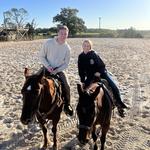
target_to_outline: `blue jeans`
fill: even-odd
[[[121,99],[121,95],[119,89],[116,84],[112,77],[109,73],[110,72],[105,71],[105,72],[101,74],[101,77],[104,79],[106,79],[113,92],[114,96],[116,100],[116,104],[117,102],[116,106],[117,104],[122,104],[123,103]]]

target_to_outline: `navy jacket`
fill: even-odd
[[[102,74],[104,73],[106,69],[105,70],[105,65],[104,63],[97,53],[93,50],[89,51],[86,55],[83,51],[78,57],[78,70],[80,78],[82,83],[85,83],[85,85],[89,85],[93,78],[95,73],[98,72]]]

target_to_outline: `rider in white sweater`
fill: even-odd
[[[64,72],[63,72],[68,66],[70,59],[70,51],[71,49],[66,40],[68,36],[69,28],[68,30],[67,26],[60,26],[58,30],[58,36],[52,39],[47,41],[43,46],[40,52],[39,53],[39,58],[41,62],[46,69],[50,74],[58,74],[62,83],[63,94],[64,100],[64,109],[65,113],[70,115],[71,117],[73,114],[73,110],[71,106],[70,105],[70,87],[67,80],[68,80]]]
[[[48,69],[50,68],[48,67],[52,67],[54,70],[53,74],[54,72],[56,73],[60,72],[67,68],[69,63],[70,57],[70,49],[71,49],[69,45],[68,46],[67,42],[60,44],[57,42],[57,37],[56,37],[52,39],[47,41],[43,46],[42,50],[40,51],[39,56],[40,60],[44,66]],[[57,68],[58,69],[55,69],[53,68]]]

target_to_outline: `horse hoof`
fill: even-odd
[[[46,147],[42,147],[42,148],[39,149],[41,150],[46,150],[47,148]]]
[[[40,147],[40,150],[46,150],[47,148],[48,147],[44,145]]]
[[[58,150],[57,146],[53,146],[53,150]]]
[[[96,145],[94,145],[94,150],[97,150],[98,148],[98,146]]]
[[[53,143],[49,140],[48,141],[48,146],[52,147]]]

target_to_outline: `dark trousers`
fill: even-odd
[[[106,79],[109,85],[112,89],[114,96],[116,100],[116,106],[118,104],[122,104],[121,95],[119,89],[114,81],[111,76],[106,70],[105,72],[101,74],[101,77],[104,79]]]
[[[56,73],[58,74],[62,84],[62,94],[64,99],[64,103],[68,105],[70,104],[70,87],[68,83],[67,78],[64,72],[58,72],[60,73]]]

